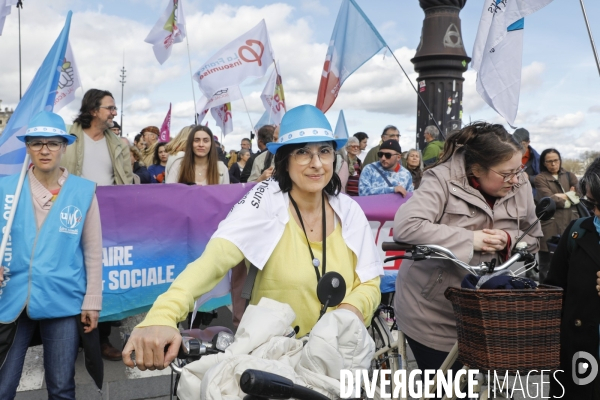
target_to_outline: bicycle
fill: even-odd
[[[452,301],[457,323],[458,339],[438,372],[444,375],[459,357],[465,365],[463,369],[467,373],[469,369],[492,370],[495,354],[489,357],[490,349],[478,346],[477,339],[481,340],[481,336],[476,337],[468,333],[474,328],[463,323],[461,315],[471,307],[474,296],[490,296],[494,293],[509,296],[517,294],[523,297],[522,304],[525,308],[533,300],[532,294],[546,296],[542,301],[551,301],[554,306],[546,305],[551,316],[552,326],[548,326],[546,333],[552,345],[543,361],[554,370],[558,367],[559,352],[558,337],[562,299],[562,288],[545,287],[536,293],[530,290],[507,290],[503,291],[493,290],[477,290],[448,288],[445,294],[448,299]],[[417,245],[395,242],[382,243],[383,251],[405,251],[405,255],[387,258],[385,262],[398,259],[408,259],[416,261],[428,259],[449,260],[471,274],[480,277],[477,288],[493,277],[508,273],[516,276],[536,267],[537,263],[535,256],[527,251],[527,244],[518,241],[528,233],[527,230],[516,242],[513,255],[504,263],[497,266],[493,263],[483,263],[478,266],[472,266],[457,259],[451,251],[439,245]],[[394,335],[392,329],[385,330],[380,313],[376,313],[373,319],[375,341],[378,345],[374,361],[374,368],[386,367],[394,375],[399,368],[406,369],[406,342],[403,334],[398,329],[398,339],[390,343],[389,337]],[[536,210],[539,219],[547,220],[552,217],[555,206],[550,199],[542,199]],[[514,357],[508,361],[500,369],[513,373],[523,369],[531,369],[531,360],[520,361]],[[487,399],[492,390],[484,376],[473,389],[482,399]],[[509,271],[509,267],[522,260],[526,264],[515,272]],[[467,383],[466,374],[462,374],[460,387],[462,391]],[[464,296],[470,296],[470,305],[461,304]],[[507,353],[515,349],[511,344],[503,344]],[[395,360],[399,354],[402,361],[398,363],[391,362],[386,364],[386,360]],[[393,379],[390,383],[390,393],[393,394],[396,388]],[[508,387],[504,392],[500,391],[500,398],[508,398]],[[438,387],[434,385],[427,388],[429,393],[435,393]],[[456,393],[451,397],[443,396],[443,399],[457,399]],[[376,390],[376,399],[381,398],[381,393]],[[484,337],[487,332],[477,332]],[[497,382],[504,388],[504,382]],[[518,365],[528,365],[522,369]],[[408,398],[402,394],[401,399]],[[540,358],[541,352],[535,355]],[[474,356],[468,357],[471,352]]]

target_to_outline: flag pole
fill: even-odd
[[[433,121],[441,135],[444,140],[446,139],[444,134],[435,118],[425,102],[416,88],[410,79],[408,75],[402,66],[399,61],[390,47],[386,45],[387,48],[390,52],[398,64],[417,95],[419,99],[422,103],[426,109],[430,117]]]
[[[243,94],[242,93],[242,98],[246,111],[247,114],[251,125],[250,129],[252,133],[253,128],[254,130],[254,125],[252,121],[246,104]],[[241,94],[241,91],[240,92]]]
[[[191,59],[189,47],[189,41],[187,33],[186,35],[186,40],[188,59],[190,74],[190,75],[194,105],[193,107],[194,109],[194,115],[195,123],[197,126],[198,122],[198,119],[196,107],[196,102],[194,86],[192,69],[191,64]]]
[[[583,0],[580,0],[582,11],[587,28],[592,48],[599,73],[600,75],[600,62],[593,37],[592,34],[588,20]]]
[[[21,0],[18,0],[16,6],[18,10],[18,26],[19,48],[19,84],[20,100],[22,97],[22,80],[21,69],[22,71],[21,64],[21,34],[20,13],[20,9],[21,11],[23,5]]]

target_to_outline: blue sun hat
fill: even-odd
[[[344,146],[348,139],[346,138],[335,138],[333,131],[329,122],[321,110],[311,105],[303,105],[294,108],[286,112],[281,123],[280,128],[279,141],[268,143],[267,147],[270,152],[275,154],[280,147],[291,144],[303,143],[324,142],[329,141],[336,142],[338,150]]]
[[[66,133],[66,126],[62,117],[54,113],[46,111],[41,111],[32,118],[29,123],[25,134],[16,136],[21,142],[26,142],[27,137],[61,137],[65,139],[68,145],[72,144],[76,140],[76,136]]]

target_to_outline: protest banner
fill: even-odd
[[[231,209],[255,184],[241,184],[202,186],[190,186],[181,184],[157,185],[102,186],[97,189],[103,233],[103,308],[101,314],[101,321],[117,320],[149,310],[156,298],[168,289],[171,283],[188,264],[199,257],[219,224],[228,214]],[[381,242],[392,240],[392,229],[394,216],[398,207],[407,200],[396,194],[355,198],[365,212],[372,228],[377,247],[381,249]],[[209,310],[230,303],[230,296],[219,293],[202,306],[202,310]],[[400,261],[384,265],[386,277],[382,279],[382,285],[393,285]],[[400,253],[381,253],[381,258]]]

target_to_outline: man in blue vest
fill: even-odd
[[[75,399],[74,368],[79,346],[79,320],[83,324],[85,333],[90,333],[96,328],[102,301],[102,243],[99,211],[93,182],[70,174],[59,165],[68,145],[75,141],[75,136],[67,134],[64,122],[60,116],[45,111],[38,114],[31,120],[25,134],[16,137],[25,143],[33,165],[26,173],[18,203],[14,201],[20,175],[13,175],[0,179],[0,200],[3,210],[17,209],[0,270],[0,399],[14,399],[21,375],[25,354],[35,331],[39,327],[43,346],[46,384],[50,399]],[[8,212],[0,220],[1,232],[7,227]]]

